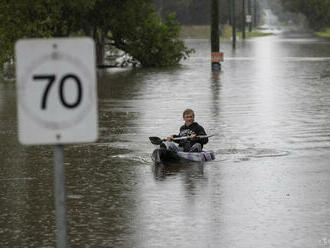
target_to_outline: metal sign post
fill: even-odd
[[[55,197],[56,219],[56,227],[57,231],[56,235],[57,239],[57,248],[65,248],[67,243],[66,212],[66,203],[65,180],[64,157],[64,145],[54,145],[54,177],[55,177],[54,181]]]
[[[93,142],[97,140],[98,133],[97,100],[95,60],[95,48],[94,41],[89,38],[56,38],[52,39],[30,39],[17,41],[15,48],[18,108],[18,126],[19,140],[23,145],[48,144],[54,144],[54,191],[55,195],[57,248],[66,248],[67,239],[66,224],[66,202],[64,164],[64,144]]]

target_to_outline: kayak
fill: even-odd
[[[205,162],[210,161],[215,159],[215,153],[212,151],[192,152],[188,152],[178,151],[176,152],[167,150],[167,149],[162,148],[158,148],[153,151],[152,156],[152,160],[157,163],[171,161],[175,161],[184,160],[198,162]]]

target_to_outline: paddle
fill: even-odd
[[[162,139],[158,137],[154,136],[150,137],[149,136],[149,140],[150,140],[152,144],[156,145],[160,145],[162,142],[168,140],[166,139]],[[185,136],[183,137],[179,137],[173,138],[173,141],[180,140],[189,139],[189,136]],[[195,138],[206,138],[214,136],[215,135],[202,135],[198,136],[195,136]]]

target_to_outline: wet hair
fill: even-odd
[[[186,109],[185,111],[184,109],[183,116],[184,119],[184,116],[188,114],[193,114],[191,115],[195,116],[194,111],[191,109]]]

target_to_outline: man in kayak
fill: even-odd
[[[174,151],[195,152],[201,152],[203,148],[203,145],[207,143],[208,142],[208,138],[199,138],[195,136],[206,135],[207,135],[203,127],[198,124],[198,123],[194,121],[195,117],[194,111],[191,109],[186,109],[183,113],[183,115],[184,125],[180,127],[180,130],[179,135],[174,135],[167,137],[167,141],[169,141],[167,144],[167,149],[174,150]],[[177,141],[173,141],[179,144],[179,147],[178,147],[172,143],[170,143],[174,140],[172,139],[178,137],[183,137],[185,136],[189,136],[189,138]]]

